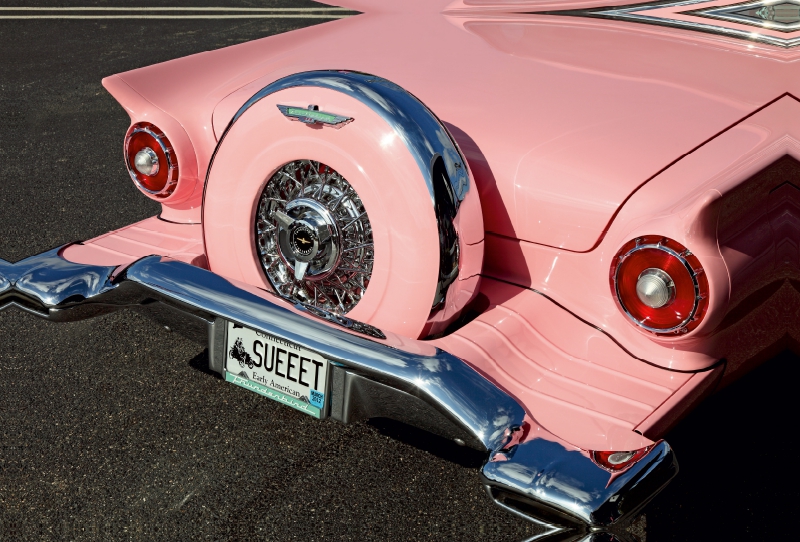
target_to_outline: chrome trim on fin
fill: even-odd
[[[321,124],[339,129],[354,120],[353,118],[320,111],[318,106],[312,105],[305,109],[292,106],[280,105],[276,105],[282,114],[291,120],[298,121],[307,124]]]
[[[736,16],[732,8],[738,7],[742,10],[759,6],[772,6],[777,2],[756,1],[724,6],[714,5],[704,8],[700,7],[689,11],[683,11],[679,13],[703,17],[706,21],[690,21],[666,16],[648,15],[647,11],[665,8],[688,8],[705,4],[711,4],[711,0],[656,0],[656,1],[625,5],[580,9],[533,12],[531,14],[598,18],[647,24],[696,31],[738,39],[748,42],[757,42],[786,49],[790,49],[800,45],[800,36],[780,37],[758,31],[762,29],[795,32],[795,28],[779,28],[767,24],[755,25],[755,20],[751,17]],[[724,21],[755,26],[751,31],[729,26],[723,26]]]

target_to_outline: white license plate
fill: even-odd
[[[309,414],[319,419],[324,415],[327,390],[328,361],[318,354],[284,339],[229,322],[227,333],[225,380]]]

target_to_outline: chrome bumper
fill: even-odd
[[[481,471],[489,493],[499,505],[538,523],[554,523],[565,527],[550,526],[556,532],[589,534],[589,528],[608,528],[633,515],[678,473],[674,455],[666,442],[657,444],[644,459],[622,474],[610,474],[593,463],[585,452],[559,444],[559,440],[543,430],[520,444],[513,444],[516,432],[527,426],[525,410],[518,402],[458,358],[427,343],[395,337],[382,340],[356,334],[319,319],[293,311],[276,298],[274,303],[213,273],[185,263],[156,256],[145,257],[124,268],[74,264],[60,256],[61,249],[55,249],[13,264],[0,260],[0,311],[13,306],[55,322],[82,320],[126,308],[145,311],[157,319],[181,329],[204,342],[208,341],[210,370],[224,374],[227,320],[292,341],[321,354],[333,363],[328,416],[342,422],[375,417],[391,417],[491,454]]]
[[[492,452],[481,473],[487,490],[492,498],[503,507],[529,517],[535,517],[552,524],[579,529],[584,525],[599,527],[609,527],[625,519],[633,519],[638,513],[678,472],[678,465],[673,450],[664,440],[656,443],[646,456],[624,471],[612,474],[596,465],[584,451],[566,448],[563,444],[542,438],[533,438],[507,450]]]

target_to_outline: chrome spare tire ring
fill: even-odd
[[[278,294],[294,302],[342,315],[352,310],[365,294],[371,277],[374,258],[372,229],[365,209],[357,193],[343,176],[325,164],[310,160],[296,160],[280,167],[266,184],[259,201],[255,219],[256,250],[267,279]]]

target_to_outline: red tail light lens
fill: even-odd
[[[594,451],[590,453],[593,461],[602,468],[611,472],[620,472],[630,467],[641,459],[647,454],[651,447],[648,447],[637,450],[631,451]]]
[[[631,241],[622,247],[615,257],[611,269],[611,282],[612,290],[624,313],[639,327],[657,334],[679,334],[688,332],[698,326],[704,316],[708,306],[708,282],[698,259],[688,250],[676,241],[660,236],[644,236]]]
[[[125,140],[125,154],[126,166],[133,181],[143,192],[157,198],[165,198],[172,194],[177,186],[178,172],[178,165],[177,158],[168,139],[163,132],[154,125],[149,123],[138,123],[131,127]]]

